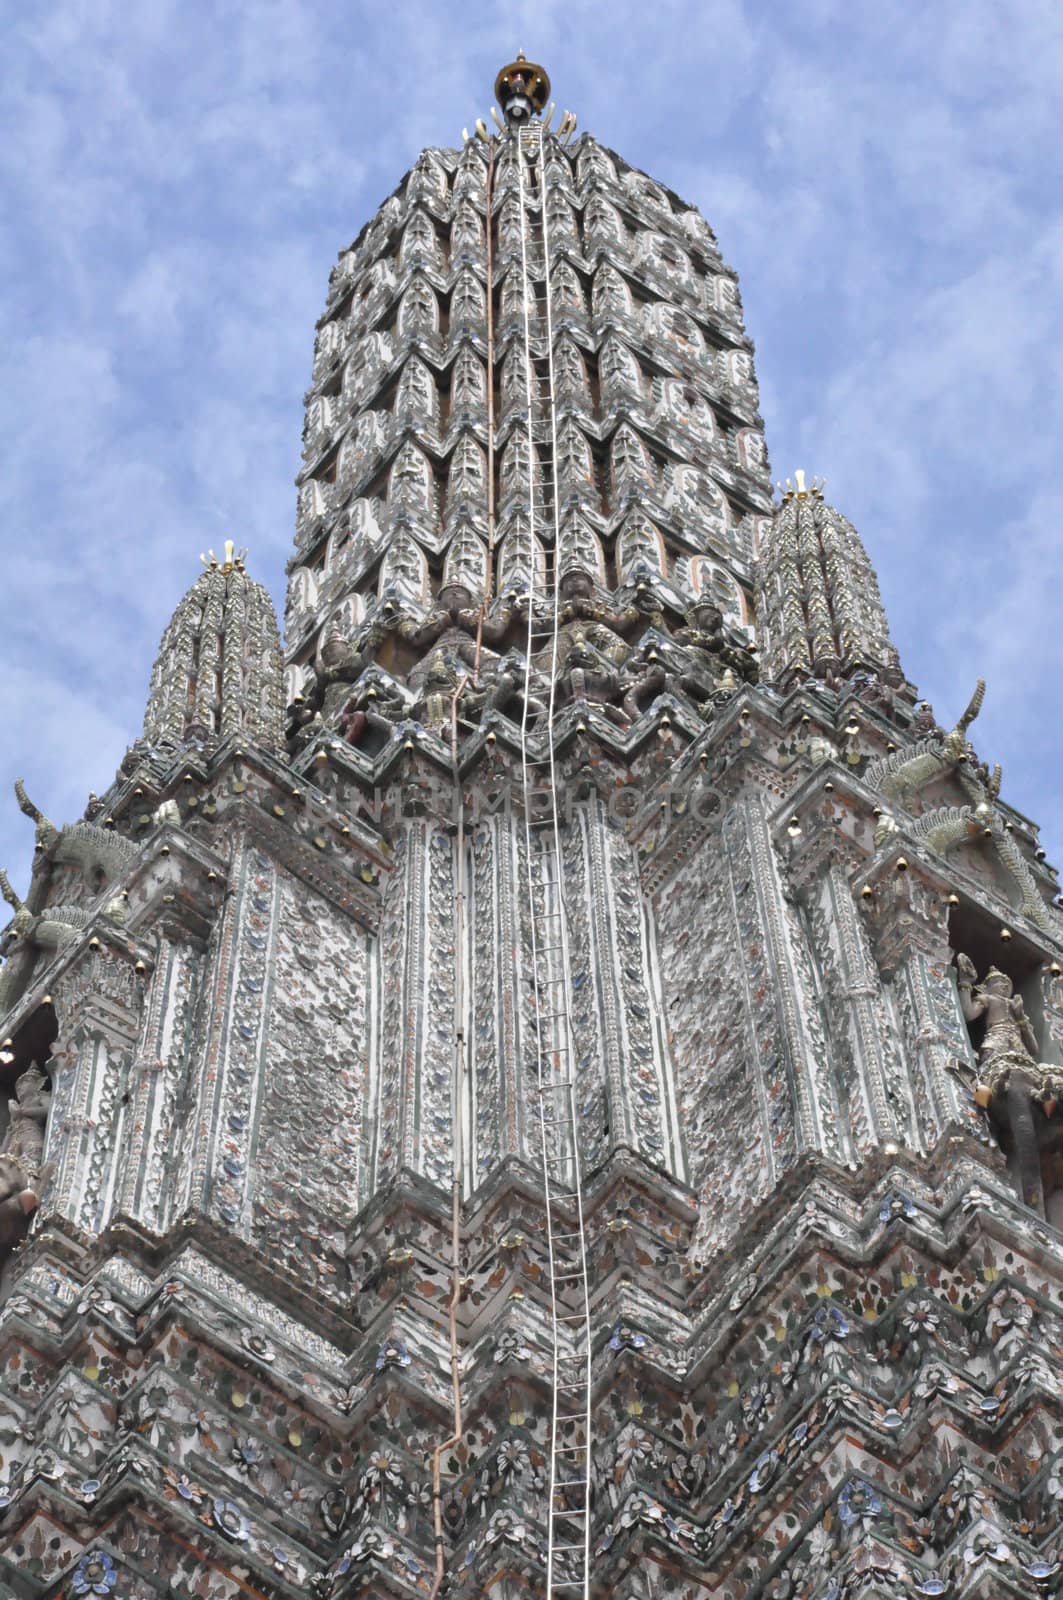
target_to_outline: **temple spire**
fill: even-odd
[[[243,556],[229,540],[220,559],[212,551],[201,557],[205,569],[179,603],[162,638],[151,681],[142,737],[151,745],[180,744],[194,740],[216,741],[238,732],[276,751],[282,743],[282,676],[279,632],[273,604],[266,590],[247,576]]]
[[[849,521],[823,499],[823,481],[799,471],[780,488],[781,496],[765,546],[760,550],[758,610],[767,674],[776,679],[797,673],[822,678],[836,673],[845,676],[861,668],[900,678],[900,660],[891,639],[875,573],[857,531]]]

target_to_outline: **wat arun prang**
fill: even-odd
[[[5,931],[0,1059],[10,1108],[0,1161],[0,1587],[19,1596],[170,1600],[587,1595],[635,1600],[1046,1595],[1058,1590],[1063,1253],[1063,932],[1055,871],[970,740],[984,687],[938,720],[905,676],[858,533],[802,473],[774,496],[736,280],[700,214],[552,110],[545,71],[520,58],[498,75],[495,112],[456,150],[428,149],[335,265],[316,339],[283,651],[270,601],[233,547],[209,558],[164,633],[141,736],[82,820],[58,828],[19,790],[36,833],[32,884]]]

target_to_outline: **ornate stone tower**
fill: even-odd
[[[1062,1147],[1063,927],[1034,826],[1006,805],[966,737],[983,689],[948,733],[903,676],[868,559],[854,529],[800,473],[774,506],[737,283],[701,216],[553,112],[545,71],[520,57],[497,77],[497,130],[424,155],[335,266],[313,360],[283,662],[270,603],[229,547],[188,591],[163,639],[142,736],[84,820],[58,829],[18,790],[37,831],[33,884],[4,935],[0,1061],[11,1095],[0,1165],[0,1573],[15,1595],[133,1600],[569,1596],[656,1600],[1049,1594],[1059,1577]]]

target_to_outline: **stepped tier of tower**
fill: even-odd
[[[11,1099],[0,1155],[0,1575],[20,1600],[247,1600],[555,1596],[690,1600],[1050,1594],[1061,1572],[1063,1286],[1063,936],[1055,871],[968,737],[983,693],[943,728],[902,674],[868,559],[854,528],[800,475],[773,509],[736,284],[698,214],[586,137],[567,147],[534,120],[464,152],[429,151],[338,264],[318,335],[283,659],[271,603],[231,548],[191,585],[162,641],[143,728],[107,792],[62,828],[17,790],[37,835],[31,884],[2,937],[0,1063]],[[573,1115],[559,1135],[543,1117],[543,1014],[563,1002]],[[589,1369],[576,1415],[558,1411],[559,1365],[576,1352]],[[548,1193],[551,1152],[578,1153],[576,1194]],[[581,1240],[578,1279],[557,1271],[557,1234]],[[549,1481],[566,1457],[586,1484],[585,1504]],[[506,70],[519,108],[534,70],[520,60]]]
[[[883,1156],[847,1179],[811,1168],[778,1192],[741,1247],[705,1271],[691,1251],[696,1215],[689,1193],[618,1161],[589,1190],[596,1339],[594,1594],[636,1600],[703,1600],[905,1594],[985,1600],[1048,1594],[1058,1569],[1060,1453],[1058,1406],[1063,1358],[1058,1236],[1030,1226],[975,1144],[943,1144],[930,1163]],[[0,1406],[6,1442],[0,1560],[15,1595],[82,1595],[79,1578],[123,1599],[368,1596],[407,1600],[430,1593],[434,1560],[428,1456],[447,1428],[445,1206],[432,1190],[405,1183],[352,1234],[348,1308],[332,1316],[309,1295],[280,1290],[274,1264],[200,1228],[175,1238],[161,1258],[127,1235],[89,1253],[53,1228],[25,1263],[0,1313]],[[542,1593],[551,1338],[541,1197],[519,1177],[498,1175],[465,1214],[466,1281],[461,1314],[465,1428],[444,1462],[448,1594],[499,1597]]]
[[[365,702],[350,686],[367,667],[378,666],[386,689],[415,720],[425,707],[418,667],[437,639],[447,660],[467,669],[479,637],[478,675],[486,696],[527,645],[530,607],[534,632],[555,582],[561,585],[567,616],[602,624],[594,649],[627,659],[623,638],[651,611],[677,631],[697,600],[719,615],[737,650],[752,641],[751,559],[770,517],[770,485],[749,342],[743,330],[736,283],[701,216],[586,137],[570,152],[548,137],[541,161],[518,160],[515,140],[488,155],[477,146],[427,153],[338,264],[317,338],[313,386],[308,397],[296,551],[289,578],[286,697],[333,728]]]

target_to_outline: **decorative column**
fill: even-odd
[[[879,976],[856,906],[851,883],[863,855],[835,817],[832,802],[812,795],[791,821],[779,825],[780,848],[788,858],[789,876],[823,975],[826,1004],[839,1072],[839,1101],[854,1159],[859,1160],[876,1147],[900,1139],[910,1143],[913,1112],[898,1052],[892,1043]]]
[[[467,1032],[469,1120],[473,1134],[466,1155],[467,1182],[475,1188],[507,1154],[533,1155],[536,1129],[527,1125],[531,1102],[521,1078],[523,1023],[521,1011],[521,920],[523,857],[523,831],[509,810],[481,818],[467,843],[467,907],[466,940],[469,980],[469,1014]]]
[[[188,1114],[189,1150],[179,1172],[181,1186],[174,1198],[174,1214],[203,1212],[250,1240],[253,1202],[250,1174],[252,1137],[268,1044],[268,1006],[271,977],[270,952],[275,942],[280,905],[278,870],[272,858],[243,834],[235,839],[230,872],[230,890],[212,947],[212,969],[206,994],[207,1032],[196,1048],[193,1103]]]
[[[53,1096],[44,1161],[55,1163],[55,1179],[42,1201],[40,1218],[61,1218],[85,1232],[100,1233],[112,1215],[130,1112],[127,1087],[141,1026],[143,986],[131,959],[103,944],[85,945],[71,965],[57,978],[52,998],[61,1028],[48,1065],[53,1077]]]
[[[984,1127],[957,1068],[967,1068],[973,1082],[975,1062],[967,1031],[960,1011],[951,966],[946,889],[910,863],[898,845],[864,877],[858,895],[904,1047],[902,1054],[915,1113],[911,1135],[916,1151],[929,1152],[950,1127],[960,1127],[984,1139]]]
[[[454,1046],[454,915],[455,893],[454,844],[449,830],[429,821],[413,820],[403,823],[383,899],[379,936],[381,1019],[378,1054],[373,1065],[376,1135],[369,1189],[372,1194],[406,1167],[442,1187],[450,1182],[452,1138],[451,1088]]]
[[[1063,972],[1058,961],[1053,961],[1042,968],[1040,983],[1041,1006],[1044,1020],[1041,1055],[1043,1060],[1063,1063]]]
[[[602,800],[595,798],[577,808],[578,832],[586,858],[586,898],[584,910],[589,934],[586,1006],[592,1009],[596,1026],[600,1031],[612,1147],[627,1146],[683,1182],[686,1168],[678,1135],[674,1077],[652,985],[653,955],[634,853],[619,827],[609,821]]]
[[[839,1159],[835,1091],[807,956],[807,941],[786,899],[763,800],[744,791],[723,815],[718,828],[705,831],[684,857],[681,868],[655,894],[652,909],[663,1013],[676,1079],[679,1118],[690,1182],[700,1197],[699,1249],[707,1253],[733,1244],[746,1218],[805,1151],[825,1148]]]
[[[765,795],[747,791],[724,825],[739,927],[745,922],[740,909],[750,886],[755,888],[766,961],[761,964],[769,983],[752,984],[753,971],[746,966],[751,1002],[764,1019],[757,1031],[758,1048],[765,1059],[765,1090],[771,1114],[779,1173],[806,1149],[819,1149],[840,1158],[837,1125],[837,1088],[832,1073],[832,1053],[817,1010],[805,933],[800,927],[784,883],[783,858],[774,839]],[[774,1051],[767,1051],[767,1023],[770,1004],[774,1007],[778,1043]],[[783,1105],[788,1105],[792,1131],[782,1126]]]
[[[179,1107],[189,1064],[190,1035],[203,961],[202,954],[180,938],[161,936],[155,966],[147,988],[140,1046],[131,1063],[128,1077],[124,1143],[115,1191],[114,1211],[154,1233],[164,1233],[168,1225],[172,1199],[169,1182],[177,1140]]]

